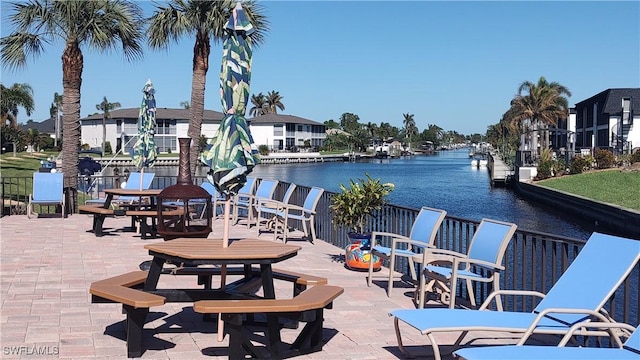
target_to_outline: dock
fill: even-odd
[[[506,186],[513,178],[514,174],[514,170],[504,163],[498,154],[494,153],[488,153],[488,167],[490,175],[490,179],[492,186]]]

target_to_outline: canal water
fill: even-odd
[[[516,223],[520,229],[543,232],[586,240],[596,228],[574,216],[521,198],[510,188],[491,186],[487,167],[472,167],[467,148],[462,150],[442,151],[432,155],[418,155],[410,157],[393,159],[372,159],[367,161],[282,164],[261,164],[254,168],[251,176],[281,180],[307,186],[318,186],[333,192],[338,192],[340,183],[349,186],[349,180],[363,178],[368,174],[375,179],[395,184],[395,190],[389,195],[389,203],[416,208],[425,206],[447,210],[449,215],[478,221],[485,217],[493,219]],[[150,169],[158,176],[177,176],[177,167],[156,166]],[[201,167],[196,175],[205,175],[208,167]]]
[[[595,229],[591,224],[583,222],[578,218],[546,206],[532,203],[520,197],[510,188],[491,186],[488,168],[472,166],[467,149],[442,151],[432,155],[418,155],[410,157],[393,159],[374,159],[358,162],[342,162],[258,165],[252,174],[260,178],[270,178],[310,186],[321,186],[329,191],[338,192],[340,183],[348,187],[350,179],[364,178],[368,174],[375,179],[395,184],[395,190],[389,195],[389,202],[399,205],[417,208],[425,206],[447,210],[449,215],[474,220],[480,220],[485,217],[515,223],[522,229],[531,230],[572,237],[586,240]]]

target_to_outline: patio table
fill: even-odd
[[[157,289],[160,276],[163,272],[163,266],[167,261],[177,265],[186,263],[191,266],[206,265],[244,265],[244,279],[237,281],[236,285],[250,280],[253,276],[252,265],[259,265],[262,288],[262,297],[266,299],[275,299],[274,279],[273,275],[272,264],[280,262],[295,256],[301,250],[301,246],[289,245],[278,242],[255,239],[230,239],[227,247],[223,247],[223,239],[180,238],[144,246],[153,258],[144,286],[144,291],[165,297],[167,302],[194,302],[199,300],[230,299],[246,298],[246,295],[234,293],[231,285],[226,290],[196,289]],[[270,344],[277,354],[277,346],[280,342],[279,322],[276,314],[267,314],[267,326]]]

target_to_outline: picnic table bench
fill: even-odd
[[[142,239],[156,236],[156,220],[158,216],[158,211],[150,209],[136,209],[132,207],[119,209],[114,209],[109,207],[105,208],[104,205],[94,204],[87,204],[78,206],[79,214],[93,214],[92,230],[97,238],[104,235],[103,227],[104,221],[107,217],[124,216],[130,216],[132,219],[132,226],[138,219],[140,222],[140,230]],[[177,216],[184,214],[184,209],[180,207],[173,207],[162,210],[163,216]],[[150,219],[150,224],[146,221]]]
[[[250,336],[253,332],[243,320],[243,315],[251,315],[259,313],[270,314],[305,322],[307,323],[290,347],[303,353],[322,351],[322,337],[324,314],[324,308],[331,308],[334,300],[345,291],[342,287],[327,285],[318,285],[307,289],[291,299],[258,299],[236,300],[202,300],[194,302],[194,312],[206,314],[221,314],[221,318],[225,323],[225,329],[229,335],[229,359],[244,359],[246,354],[255,357],[262,357],[259,350],[251,343]],[[280,344],[279,331],[276,335],[272,332],[280,330],[268,329],[268,335],[270,358],[279,358],[280,354],[278,348]],[[303,348],[304,343],[309,343],[308,348]]]
[[[134,271],[92,283],[89,291],[92,296],[92,303],[122,303],[123,312],[126,314],[126,333],[127,353],[128,357],[137,357],[141,356],[143,352],[142,345],[142,332],[146,318],[149,312],[149,308],[164,305],[166,301],[164,297],[143,291],[142,287],[148,275],[148,271]]]

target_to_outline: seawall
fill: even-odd
[[[577,195],[568,193],[561,191],[540,186],[527,182],[514,181],[514,188],[517,193],[529,200],[538,202],[575,214],[606,228],[619,235],[640,240],[640,211],[625,208],[611,204],[600,202]]]

